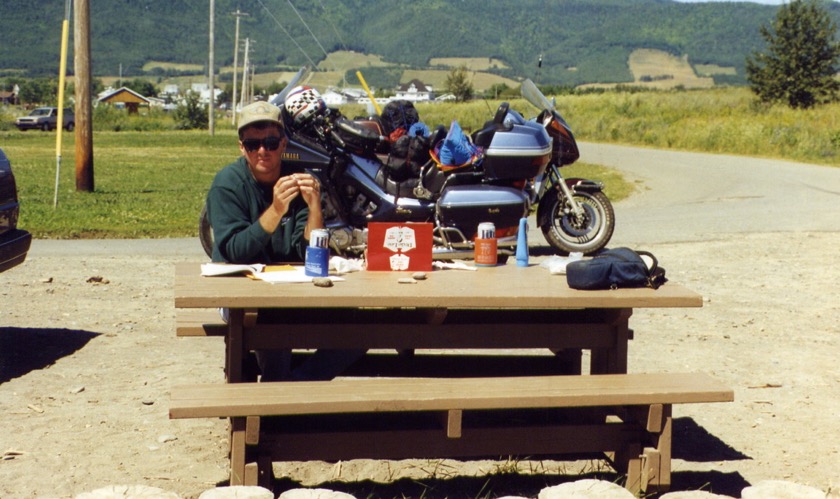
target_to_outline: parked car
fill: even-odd
[[[29,115],[17,118],[14,125],[20,130],[25,131],[31,129],[39,129],[45,131],[55,130],[57,128],[58,116],[58,108],[54,107],[40,107],[33,110]],[[69,108],[65,108],[63,118],[63,128],[68,131],[72,131],[75,126],[75,118],[73,109]]]
[[[4,152],[0,148],[0,273],[22,263],[25,259],[31,244],[31,234],[24,230],[17,228],[19,212],[19,206],[15,178],[12,171],[10,162]]]

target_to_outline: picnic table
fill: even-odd
[[[355,272],[328,288],[304,284],[273,284],[242,277],[201,277],[198,264],[178,264],[175,276],[175,304],[179,319],[177,330],[180,336],[224,335],[226,384],[173,386],[170,417],[231,417],[231,484],[270,484],[273,480],[271,461],[319,459],[438,457],[471,458],[492,455],[554,455],[592,453],[607,457],[618,471],[627,475],[626,486],[632,490],[667,490],[670,484],[671,404],[732,401],[733,391],[704,374],[643,372],[628,374],[628,345],[634,334],[628,323],[634,308],[702,307],[702,296],[672,281],[655,290],[644,288],[584,292],[568,288],[564,279],[538,266],[501,265],[472,271],[448,270],[428,272],[428,279],[407,285],[397,281],[411,274],[386,272]],[[296,382],[252,383],[246,368],[252,349],[360,348],[393,351],[392,364],[409,370],[384,376],[352,376],[328,382]],[[202,323],[194,313],[222,307],[230,309],[229,324]],[[281,323],[260,324],[253,322],[253,310],[280,309]],[[466,361],[452,352],[481,353]],[[449,357],[458,359],[455,367],[441,367]],[[590,352],[588,365],[582,365],[583,351]],[[516,363],[510,352],[524,352]]]

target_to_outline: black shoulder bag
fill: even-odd
[[[570,288],[585,290],[599,290],[632,287],[649,287],[655,289],[668,280],[665,277],[665,269],[658,266],[658,262],[654,255],[646,251],[637,251],[623,247],[604,251],[592,258],[570,262],[566,268],[567,282]],[[643,255],[649,257],[653,263],[650,268],[641,257]]]

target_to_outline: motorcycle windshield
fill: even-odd
[[[530,103],[540,110],[553,110],[554,107],[551,103],[540,91],[537,87],[530,79],[526,79],[521,86],[521,95]]]
[[[526,79],[521,86],[521,94],[527,101],[542,111],[549,111],[549,116],[553,116],[555,120],[559,121],[563,127],[567,129],[571,136],[571,129],[559,112],[557,112],[552,103],[545,97],[534,83],[530,79]]]
[[[308,66],[303,66],[298,71],[290,80],[284,88],[271,100],[271,104],[279,107],[283,106],[287,95],[292,89],[306,81],[309,78],[311,71]]]

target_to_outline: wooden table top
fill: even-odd
[[[676,283],[668,282],[656,290],[645,288],[593,291],[574,290],[569,288],[564,275],[553,275],[546,269],[534,264],[527,268],[509,264],[492,267],[482,267],[475,271],[455,270],[437,270],[426,273],[428,279],[412,284],[399,283],[398,279],[410,277],[412,272],[385,272],[363,271],[343,275],[344,280],[328,288],[317,287],[310,283],[276,284],[250,279],[243,276],[201,277],[199,263],[176,264],[175,281],[175,308],[276,308],[371,307],[551,309],[608,308],[663,308],[702,307],[702,296]]]

